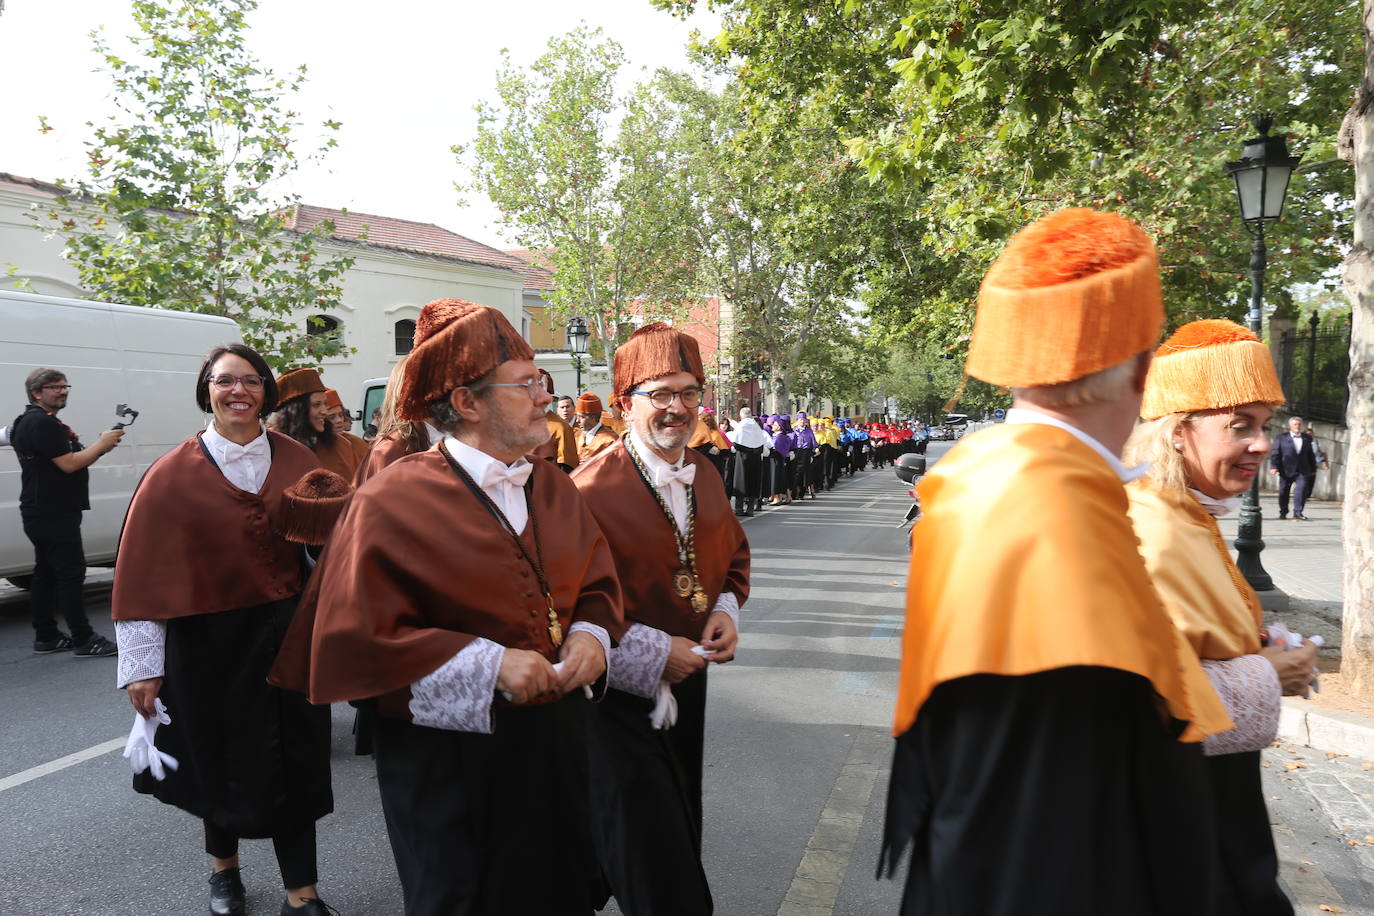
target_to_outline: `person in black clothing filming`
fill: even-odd
[[[71,386],[62,372],[42,367],[31,372],[24,383],[29,406],[9,429],[10,441],[19,458],[21,470],[20,510],[24,532],[34,545],[35,561],[31,591],[36,654],[72,650],[79,657],[108,657],[118,654],[112,642],[94,632],[85,613],[83,595],[85,559],[81,535],[82,512],[89,509],[87,468],[118,445],[123,435],[123,429],[105,430],[89,448],[56,415],[66,406]],[[70,636],[60,632],[54,613],[60,610],[70,630]]]

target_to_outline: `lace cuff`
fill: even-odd
[[[478,638],[433,672],[411,685],[410,714],[414,724],[453,731],[488,734],[493,732],[492,709],[504,647],[490,640]]]
[[[601,626],[585,621],[576,621],[569,627],[569,634],[579,632],[585,632],[597,639],[603,649],[605,664],[605,672],[598,680],[588,687],[588,696],[595,701],[600,702],[609,686],[609,675],[612,657],[609,633]]]
[[[164,673],[166,626],[165,621],[139,620],[116,620],[114,626],[117,646],[119,651],[117,673],[117,688],[121,689],[136,681],[162,677]]]
[[[608,679],[609,687],[648,699],[655,699],[671,645],[671,637],[667,632],[637,623],[630,627],[611,654]]]
[[[739,630],[739,616],[740,608],[738,597],[728,589],[721,592],[712,610],[722,612],[728,615],[734,624],[737,631]]]
[[[1233,722],[1234,728],[1205,739],[1203,743],[1204,755],[1211,756],[1264,749],[1272,743],[1277,733],[1281,706],[1281,685],[1273,665],[1261,655],[1247,655],[1225,660],[1202,659],[1202,666]]]

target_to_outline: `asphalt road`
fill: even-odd
[[[737,661],[711,672],[706,755],[704,857],[720,916],[855,916],[896,912],[900,883],[874,880],[891,745],[888,735],[899,654],[906,537],[892,526],[907,508],[905,489],[889,470],[867,472],[818,498],[745,521],[753,550],[753,583]],[[205,912],[207,866],[198,824],[187,815],[132,792],[121,748],[133,715],[121,691],[114,690],[114,661],[33,655],[23,593],[0,589],[0,693],[7,701],[0,736],[0,915],[74,914],[149,916]],[[1369,876],[1374,865],[1373,815],[1374,769],[1297,747],[1269,751],[1265,775],[1287,882],[1305,915],[1336,911],[1374,916]],[[389,916],[402,910],[369,759],[350,753],[351,708],[334,709],[334,814],[319,823],[321,893],[341,913]],[[251,913],[275,913],[282,897],[269,842],[245,840],[242,852]],[[88,600],[93,619],[108,621],[108,593],[96,586]],[[948,447],[935,442],[932,459]]]

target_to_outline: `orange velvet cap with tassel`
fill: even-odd
[[[508,360],[534,360],[534,351],[499,310],[454,297],[432,301],[424,306],[416,323],[412,350],[408,357],[396,400],[396,414],[409,422],[429,420],[429,403],[444,396],[453,389],[472,383]]]
[[[966,374],[1002,387],[1027,387],[1062,384],[1119,364],[1155,346],[1163,325],[1164,313],[1155,245],[1139,226],[1122,216],[1084,208],[1070,208],[1045,216],[1016,233],[987,274],[981,286]]]
[[[1143,419],[1152,420],[1170,414],[1233,407],[1255,403],[1282,404],[1286,400],[1268,348],[1249,330],[1231,321],[1220,319],[1206,319],[1185,324],[1157,349],[1147,379],[1141,410]]]
[[[277,378],[278,394],[277,408],[295,398],[329,390],[323,383],[317,370],[307,367],[290,370]]]
[[[645,325],[633,333],[626,342],[617,349],[615,354],[613,376],[614,396],[623,397],[644,381],[679,372],[690,372],[701,386],[705,384],[705,373],[698,342],[695,338],[660,321]]]
[[[282,493],[282,511],[278,521],[278,531],[287,541],[310,545],[325,544],[353,490],[352,486],[339,475],[323,468],[317,468],[308,472]]]
[[[576,413],[588,415],[600,415],[603,411],[603,405],[601,399],[595,394],[591,392],[584,392],[578,398],[576,404]]]

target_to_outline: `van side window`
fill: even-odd
[[[409,319],[402,319],[395,322],[394,327],[395,354],[399,356],[409,354],[413,346],[413,339],[416,327],[416,321]]]

